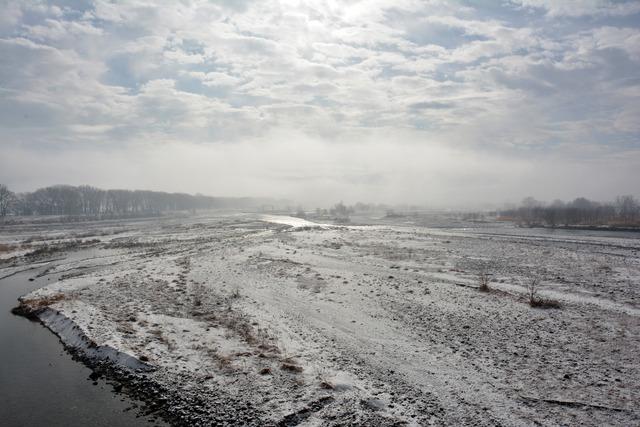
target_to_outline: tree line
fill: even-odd
[[[524,226],[547,226],[551,227],[564,226],[607,226],[640,227],[640,203],[632,195],[619,196],[612,202],[597,202],[581,197],[569,202],[557,200],[549,204],[528,197],[524,199],[519,207],[502,210],[499,215],[504,219],[511,219]]]
[[[105,190],[86,185],[81,186],[58,185],[41,188],[33,192],[15,193],[9,190],[6,185],[0,184],[0,216],[13,215],[79,215],[96,216],[103,217],[116,216],[120,217],[131,216],[158,215],[163,212],[174,211],[187,211],[199,209],[213,209],[254,208],[265,200],[249,198],[210,197],[210,196],[140,190]]]

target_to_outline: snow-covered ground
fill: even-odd
[[[19,243],[34,233],[60,241],[81,235],[79,248],[92,247],[91,256],[72,256],[52,267],[50,273],[63,273],[61,280],[22,298],[24,305],[43,308],[42,320],[71,344],[91,354],[124,364],[164,392],[161,400],[155,392],[156,405],[175,424],[310,425],[639,425],[640,392],[640,239],[629,236],[617,237],[511,230],[507,233],[472,228],[434,229],[412,225],[342,226],[321,225],[293,217],[231,215],[157,219],[101,226],[97,223],[50,229],[3,229],[0,241]],[[26,264],[64,257],[76,247],[1,261],[0,277]],[[559,301],[560,308],[532,308],[526,303],[527,284],[538,278],[541,296]],[[489,293],[476,289],[481,272],[490,274]]]

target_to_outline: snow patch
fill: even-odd
[[[41,322],[54,333],[59,336],[61,340],[65,345],[83,353],[87,357],[98,360],[107,360],[119,366],[138,371],[148,371],[154,368],[150,365],[145,363],[133,356],[117,349],[109,345],[98,345],[88,337],[78,325],[60,311],[53,308],[46,308],[37,315]]]

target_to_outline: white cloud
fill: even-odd
[[[491,9],[463,7],[444,1],[392,0],[251,2],[216,1],[164,2],[159,7],[142,0],[118,3],[99,0],[83,11],[44,2],[9,3],[0,22],[0,73],[1,155],[15,144],[26,144],[35,154],[44,147],[66,150],[71,146],[141,147],[176,150],[183,144],[195,153],[193,144],[232,145],[263,138],[261,144],[280,151],[276,138],[297,143],[287,148],[332,153],[335,182],[372,182],[357,177],[376,176],[378,181],[407,186],[422,169],[436,167],[420,156],[434,156],[421,147],[413,157],[407,147],[419,147],[423,140],[437,145],[453,173],[462,174],[474,157],[490,163],[502,159],[527,169],[531,152],[562,156],[567,162],[628,154],[633,158],[638,143],[637,108],[640,89],[636,68],[640,57],[640,29],[628,20],[616,21],[639,11],[637,3],[594,1],[553,2],[540,0],[512,1],[493,17]],[[394,171],[385,169],[391,148],[405,140],[417,141],[402,148],[401,153],[417,163],[402,178],[392,178]],[[278,179],[304,173],[298,170],[260,171]],[[368,161],[359,161],[355,148],[372,151]],[[228,161],[245,171],[238,153]],[[218,156],[231,156],[232,149],[210,150]],[[329,170],[306,165],[318,176]],[[482,167],[472,166],[473,174],[483,176]],[[504,168],[503,173],[518,175],[514,168]]]
[[[624,1],[606,0],[511,0],[512,3],[521,5],[523,7],[544,9],[549,16],[567,16],[578,17],[588,15],[610,15],[617,16],[635,14],[640,12],[640,4],[633,0]]]
[[[594,48],[598,49],[615,48],[623,50],[635,61],[640,61],[640,30],[633,28],[602,27],[595,30],[593,33]]]

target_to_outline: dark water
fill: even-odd
[[[14,315],[9,312],[17,303],[16,299],[27,292],[46,285],[55,279],[45,276],[31,281],[27,280],[36,275],[38,270],[31,270],[0,280],[0,427],[29,426],[139,426],[165,425],[146,417],[137,417],[138,413],[133,407],[140,404],[113,392],[113,387],[101,379],[96,386],[88,378],[91,372],[87,367],[71,358],[55,335],[38,323]]]

